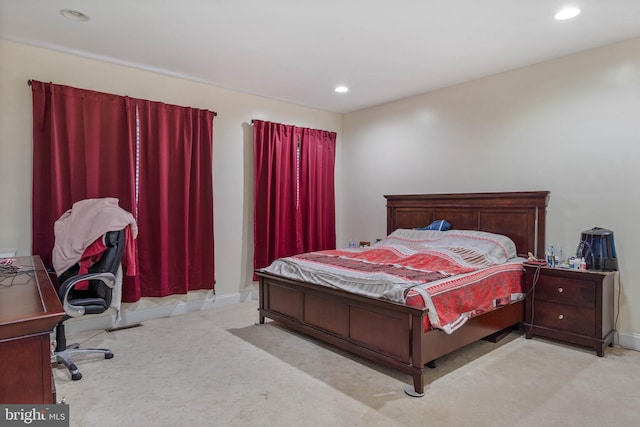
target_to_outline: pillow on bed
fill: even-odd
[[[452,230],[448,231],[405,229],[397,229],[388,236],[383,242],[388,242],[399,241],[403,244],[411,243],[413,245],[420,245],[426,248],[450,250],[455,248],[464,249],[469,249],[477,253],[482,253],[491,263],[500,264],[517,256],[515,243],[507,236],[482,231],[468,230]]]
[[[451,225],[445,220],[439,220],[433,221],[430,225],[420,228],[414,228],[417,230],[429,230],[446,231],[450,229]]]

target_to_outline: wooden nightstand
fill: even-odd
[[[599,357],[604,356],[604,345],[613,345],[614,331],[614,280],[617,272],[588,271],[554,268],[525,264],[527,293],[525,315],[525,332],[527,340],[535,335],[554,339],[594,349]]]

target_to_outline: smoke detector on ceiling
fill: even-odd
[[[59,12],[66,18],[74,21],[81,22],[86,22],[90,20],[89,16],[81,12],[75,10],[69,9],[64,9]]]

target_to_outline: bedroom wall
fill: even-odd
[[[384,194],[547,190],[551,192],[547,220],[547,242],[560,243],[566,255],[575,252],[581,231],[597,226],[613,229],[620,268],[620,313],[618,324],[620,343],[640,350],[640,245],[640,228],[637,223],[640,204],[640,120],[640,38],[604,47],[345,115],[343,127],[343,159],[346,166],[343,172],[344,227],[346,239],[373,240],[386,234]]]
[[[31,248],[31,197],[32,127],[31,90],[27,83],[28,78],[99,91],[212,110],[219,114],[214,121],[214,216],[216,283],[216,304],[229,303],[252,297],[253,237],[253,132],[250,122],[253,118],[338,132],[337,162],[340,161],[342,116],[338,114],[262,98],[156,73],[6,41],[0,41],[0,206],[0,248],[17,248],[19,255],[29,255]],[[146,298],[135,304],[125,304],[124,320],[130,322],[206,307],[214,304],[213,294],[206,292],[193,292],[188,295],[163,298]],[[337,208],[339,217],[341,196],[339,187]]]

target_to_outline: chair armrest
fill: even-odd
[[[114,275],[109,272],[105,272],[101,273],[91,273],[82,275],[74,276],[66,280],[60,287],[58,293],[66,313],[71,317],[79,317],[85,314],[85,307],[71,304],[68,300],[69,292],[74,288],[77,283],[89,280],[100,280],[110,288],[114,288],[116,279]]]

